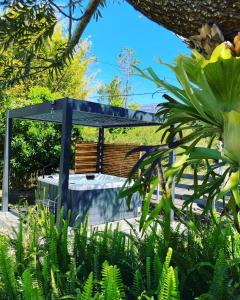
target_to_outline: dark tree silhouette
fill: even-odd
[[[209,25],[216,23],[221,30],[226,40],[232,40],[232,39],[240,29],[240,1],[228,0],[128,0],[126,1],[148,18],[162,26],[187,39],[191,36],[198,34],[198,29],[208,22]]]

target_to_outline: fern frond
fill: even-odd
[[[143,282],[141,272],[139,270],[135,270],[137,271],[134,273],[133,285],[132,290],[132,294],[136,297],[138,297],[142,294],[143,290]]]
[[[43,259],[42,278],[43,276],[43,289],[45,297],[47,298],[49,294],[50,284],[50,271],[49,258],[45,256],[44,255]]]
[[[8,298],[13,299],[17,299],[17,282],[15,278],[15,266],[13,261],[11,257],[9,256],[6,242],[2,242],[0,246],[0,280],[3,286],[5,296],[6,294]]]
[[[174,273],[173,271],[171,280],[172,281],[171,294],[172,299],[180,300],[179,285],[178,277],[178,273],[177,269],[174,269]]]
[[[173,268],[171,267],[169,267],[167,271],[165,278],[164,276],[164,280],[158,299],[161,300],[180,300],[177,281],[175,277],[175,272]]]
[[[150,257],[146,257],[146,286],[147,292],[149,292],[151,288],[151,259]]]
[[[209,290],[209,294],[213,296],[214,299],[226,299],[227,297],[227,293],[228,273],[228,265],[226,256],[224,252],[224,250],[220,250],[214,269],[214,274],[212,282]]]
[[[86,282],[84,286],[83,291],[80,298],[82,300],[90,300],[92,299],[93,287],[93,273],[90,273]]]
[[[33,281],[31,274],[29,269],[27,269],[23,272],[22,276],[23,292],[23,296],[24,300],[44,300],[43,295],[42,297],[42,292],[39,287],[37,283]]]
[[[162,272],[159,283],[158,292],[159,294],[160,288],[161,290],[163,286],[166,279],[167,273],[169,268],[172,255],[172,248],[169,248],[165,259],[164,266],[163,264]]]
[[[31,275],[29,269],[27,269],[23,272],[22,276],[23,286],[23,295],[25,300],[31,300],[32,298],[32,280]]]
[[[51,240],[49,242],[49,254],[51,266],[54,266],[56,269],[58,266],[58,262],[57,245],[57,240],[55,236],[52,236]]]
[[[102,276],[102,291],[104,299],[110,299],[119,300],[124,299],[124,291],[120,272],[117,266],[109,266],[109,265],[106,261],[103,263]]]
[[[61,299],[60,298],[59,291],[57,286],[56,283],[54,273],[52,269],[51,270],[51,282],[52,294],[52,298],[50,299],[55,300]]]

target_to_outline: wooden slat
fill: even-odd
[[[84,159],[91,159],[92,160],[96,158],[96,155],[89,156],[91,155],[87,156],[88,155],[84,156]],[[80,155],[76,155],[77,160],[78,159],[82,159],[82,156]]]
[[[81,163],[76,163],[76,166],[81,166],[79,167],[84,166],[82,167],[87,166],[94,166],[92,167],[96,166],[96,163],[92,162],[94,163],[88,162],[83,162]]]
[[[79,148],[86,147],[93,147],[93,146],[97,147],[97,143],[78,143],[77,142],[76,147],[81,147]]]
[[[75,162],[82,161],[95,161],[98,159],[95,157],[86,157],[88,158],[79,156],[77,157],[75,157]]]
[[[77,150],[77,154],[76,155],[84,154],[97,153],[97,150]]]
[[[96,173],[96,168],[76,168],[75,171],[77,173],[90,173],[88,172]]]

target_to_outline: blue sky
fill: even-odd
[[[185,54],[190,52],[186,46],[179,38],[169,31],[144,17],[127,3],[116,4],[108,3],[108,6],[102,10],[103,17],[97,21],[92,20],[84,34],[84,37],[89,37],[93,44],[92,49],[93,53],[99,61],[92,68],[92,70],[101,70],[97,77],[102,83],[109,83],[115,75],[122,75],[117,65],[117,58],[122,48],[126,47],[133,49],[141,63],[139,67],[144,68],[151,66],[158,74],[162,78],[164,78],[172,83],[176,83],[174,76],[169,69],[157,63],[159,58],[165,62],[170,63],[175,59],[178,54]],[[143,93],[156,91],[156,87],[151,83],[144,79],[134,76],[131,79],[131,84],[134,89],[134,93]],[[151,95],[135,96],[130,99],[140,104],[156,103],[161,101],[161,94],[156,94],[153,99]]]

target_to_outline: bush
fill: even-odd
[[[21,221],[15,238],[11,239],[2,236],[0,242],[0,299],[105,299],[109,300],[126,299],[149,299],[153,297],[157,299],[179,299],[177,271],[170,266],[172,251],[170,247],[167,252],[158,253],[152,246],[157,246],[156,240],[148,249],[147,244],[150,236],[140,242],[136,236],[123,233],[118,228],[114,230],[108,225],[104,231],[94,230],[90,232],[87,225],[73,228],[70,238],[68,228],[68,222],[61,219],[59,228],[55,227],[54,215],[49,215],[47,211],[31,209],[25,219]]]
[[[15,237],[11,239],[4,236],[0,238],[0,299],[105,299],[109,300],[126,299],[206,299],[238,299],[240,293],[239,278],[240,272],[239,268],[240,240],[239,234],[227,223],[211,224],[198,224],[198,229],[181,231],[179,226],[170,233],[169,243],[166,244],[165,234],[161,222],[157,221],[146,232],[142,237],[134,230],[129,234],[120,231],[119,227],[113,230],[110,226],[106,225],[105,230],[89,230],[87,224],[75,227],[70,230],[68,226],[68,221],[61,220],[59,228],[55,227],[54,215],[49,215],[47,211],[36,208],[32,208],[20,223]]]

